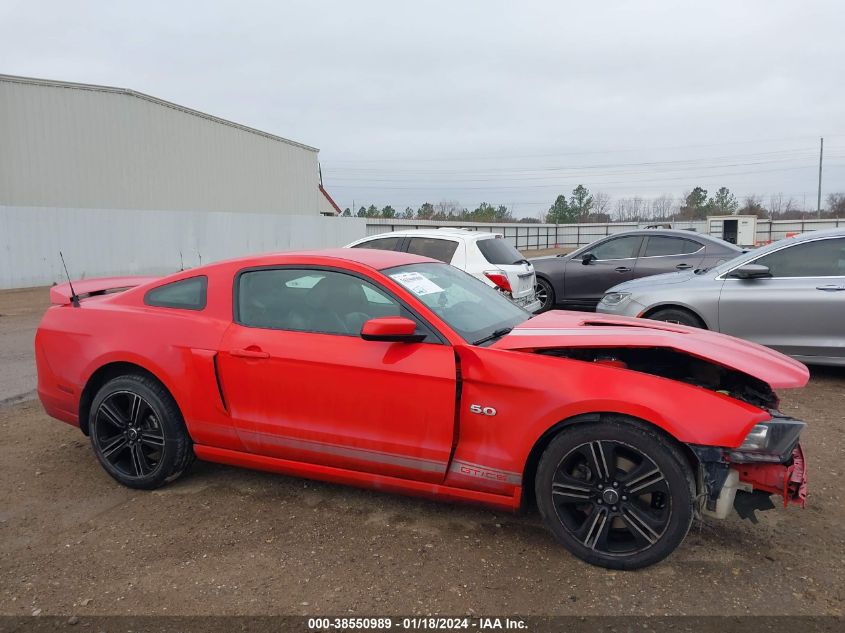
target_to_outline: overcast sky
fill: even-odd
[[[513,205],[517,215],[538,215],[560,194],[581,183],[615,197],[681,194],[698,184],[712,191],[725,184],[739,195],[781,193],[815,209],[819,136],[825,136],[824,194],[845,189],[845,2],[750,1],[652,2],[493,2],[398,2],[245,2],[89,2],[0,0],[0,73],[128,87],[318,147],[326,186],[342,207],[389,203],[398,209],[450,198],[472,208],[481,201]]]

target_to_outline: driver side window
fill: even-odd
[[[404,316],[413,318],[398,302],[371,283],[356,276],[329,270],[285,269],[248,270],[239,276],[237,284],[237,322],[250,327],[358,336],[364,323],[371,318],[390,316]]]
[[[767,266],[773,278],[804,277],[826,277],[845,276],[845,238],[830,238],[792,245],[765,256],[759,258],[753,263]]]

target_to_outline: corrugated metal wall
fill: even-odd
[[[294,214],[318,214],[320,206],[317,150],[147,96],[122,90],[0,76],[0,205],[127,209],[156,209],[263,212]]]
[[[0,206],[0,289],[47,285],[65,280],[58,253],[63,252],[73,279],[128,274],[166,274],[180,269],[180,260],[186,268],[223,259],[256,253],[342,246],[365,235],[366,225],[364,219],[270,214],[185,211],[120,211],[97,209],[67,209]]]

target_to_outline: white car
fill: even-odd
[[[365,248],[407,252],[437,259],[461,269],[500,291],[516,304],[531,313],[541,308],[542,303],[536,298],[535,287],[536,283],[533,265],[500,234],[453,228],[440,228],[397,231],[370,236],[348,244],[345,248]]]

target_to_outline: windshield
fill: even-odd
[[[513,246],[503,238],[490,238],[486,239],[479,239],[476,243],[480,251],[488,263],[495,265],[512,265],[522,263],[526,261],[523,255]]]
[[[407,289],[463,338],[469,342],[479,341],[491,336],[496,332],[514,327],[530,318],[530,314],[514,304],[488,285],[459,269],[447,264],[427,263],[418,263],[387,269],[382,272]]]

